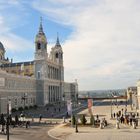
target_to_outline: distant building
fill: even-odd
[[[138,109],[140,109],[140,80],[138,80],[137,83],[137,95],[138,105]]]
[[[72,102],[77,103],[78,99],[78,85],[76,80],[75,82],[71,83],[66,83],[65,81],[64,86],[64,91],[63,100],[68,101],[66,100],[71,100]]]
[[[138,95],[137,87],[135,86],[131,86],[133,87],[128,87],[127,90],[127,98],[131,106],[131,109],[135,108],[136,109],[140,108],[139,107],[137,95]]]
[[[43,30],[42,22],[41,20],[38,32],[35,38],[35,52],[34,59],[33,61],[23,62],[14,63],[7,58],[6,60],[5,57],[5,49],[2,43],[0,43],[0,69],[1,67],[0,74],[0,113],[5,113],[6,111],[6,105],[9,99],[12,103],[12,108],[16,108],[17,109],[20,107],[31,106],[36,105],[40,106],[44,106],[47,104],[52,104],[61,103],[62,101],[66,101],[69,99],[76,100],[78,93],[78,86],[77,82],[75,83],[65,83],[64,80],[64,76],[63,55],[63,51],[61,45],[59,41],[59,37],[57,36],[56,42],[55,46],[51,48],[51,50],[50,54],[48,54],[47,49],[47,44],[48,44],[46,36]]]

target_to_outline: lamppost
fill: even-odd
[[[130,98],[129,96],[130,100],[130,104],[131,110],[133,110],[132,105],[132,96],[133,92],[131,88],[130,89],[129,94]]]
[[[24,93],[24,96],[21,98],[24,102],[24,109],[23,113],[21,117],[24,117],[22,118],[24,122],[25,112],[25,102],[27,98],[27,93]]]
[[[125,105],[126,103],[126,109],[127,107],[127,92],[125,92],[126,101]]]
[[[11,100],[9,98],[7,105],[7,121],[6,126],[7,136],[7,140],[9,140],[9,114],[11,114]]]
[[[21,98],[24,102],[24,110],[25,108],[25,101],[27,98],[27,93],[24,93],[24,96]]]
[[[73,127],[73,105],[72,100],[70,104],[71,108],[71,127]]]
[[[75,125],[75,132],[78,133],[78,115],[76,113]],[[80,105],[82,103],[77,103]]]
[[[75,132],[78,133],[78,116],[76,114],[75,125]]]
[[[138,93],[135,93],[135,104],[136,112],[137,114],[138,104],[138,98],[136,94]]]
[[[65,92],[62,97],[64,98],[62,99],[64,103],[64,107],[65,105]]]
[[[112,98],[111,101],[111,120],[113,118],[112,109]]]

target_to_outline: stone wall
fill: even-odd
[[[11,99],[11,104],[12,108],[14,108],[18,109],[19,107],[32,106],[36,104],[36,80],[33,78],[24,76],[20,76],[12,74],[9,74],[3,71],[0,71],[0,113],[6,113],[6,107],[9,99],[10,101]]]

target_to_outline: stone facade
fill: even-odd
[[[31,78],[23,76],[19,76],[12,74],[10,74],[6,73],[8,72],[0,71],[0,113],[6,113],[6,109],[8,101],[9,100],[11,100],[12,105],[11,103],[12,108],[18,109],[19,107],[32,106],[36,104],[36,82],[35,78]]]
[[[69,99],[76,100],[78,93],[78,84],[76,83],[65,83],[64,80],[64,76],[63,55],[63,51],[59,41],[58,35],[57,38],[56,43],[54,47],[52,47],[50,54],[48,54],[47,49],[47,39],[42,26],[42,21],[40,24],[39,30],[35,38],[35,51],[34,60],[32,61],[26,62],[12,63],[14,62],[4,63],[1,60],[0,81],[0,113],[5,113],[6,111],[6,105],[10,99],[12,103],[12,108],[16,108],[17,109],[20,107],[31,106],[36,105],[40,106],[44,106],[47,104],[54,104],[59,103],[65,101]],[[63,96],[67,97],[63,101]]]

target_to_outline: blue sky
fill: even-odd
[[[33,60],[34,56],[34,39],[38,29],[40,16],[42,16],[44,29],[49,43],[48,46],[48,52],[55,42],[57,32],[59,32],[60,40],[63,48],[64,54],[65,77],[65,81],[70,82],[77,78],[79,85],[79,90],[108,89],[127,88],[128,86],[135,85],[140,76],[140,62],[139,58],[140,46],[140,8],[140,1],[136,0],[119,0],[115,1],[111,0],[69,0],[71,1],[62,0],[0,0],[0,40],[4,45],[6,49],[6,56],[15,60],[13,61],[18,61]]]

